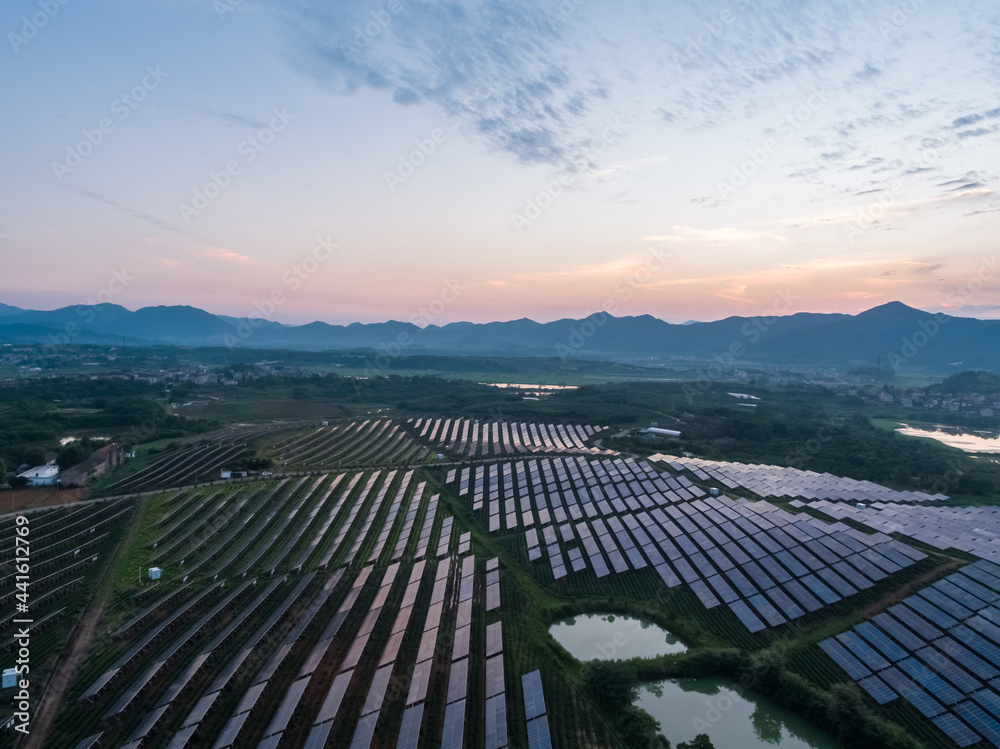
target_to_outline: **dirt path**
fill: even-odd
[[[23,745],[24,749],[44,749],[46,741],[80,665],[85,658],[104,610],[112,595],[115,569],[117,564],[136,540],[148,507],[148,502],[140,501],[127,533],[107,563],[91,601],[70,637],[40,700],[30,727],[30,733]]]
[[[957,559],[951,559],[943,564],[909,581],[904,585],[885,596],[877,602],[865,608],[862,613],[865,619],[869,618],[900,602],[905,598],[928,585],[931,581],[945,577],[967,563]]]

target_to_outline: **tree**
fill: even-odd
[[[631,706],[638,694],[638,680],[634,669],[625,663],[614,661],[592,661],[587,667],[585,677],[598,703],[606,706],[609,712],[614,713],[622,711]]]
[[[45,451],[39,447],[31,447],[24,451],[22,458],[23,462],[28,464],[31,467],[41,466],[41,465],[45,464]]]
[[[678,744],[678,749],[715,749],[713,744],[707,734],[701,733],[696,736],[691,742],[682,742]]]

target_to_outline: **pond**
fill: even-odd
[[[784,749],[840,749],[841,744],[800,716],[749,690],[743,690],[732,680],[719,677],[704,677],[667,680],[642,687],[636,703],[660,722],[663,735],[675,746],[681,741],[689,741],[700,733],[707,733],[717,749],[751,749],[769,747]],[[686,651],[686,647],[675,635],[650,622],[629,616],[594,613],[565,619],[552,624],[549,632],[570,654],[580,661],[650,657]]]
[[[680,742],[692,740],[699,733],[707,733],[717,749],[760,749],[776,747],[783,749],[841,749],[839,742],[800,716],[749,690],[742,690],[734,681],[718,677],[705,677],[668,680],[646,686],[635,703],[659,721],[661,733],[675,746]]]
[[[958,448],[967,452],[990,453],[1000,453],[1000,438],[979,436],[975,434],[961,433],[953,433],[939,430],[933,431],[910,427],[903,425],[897,432],[909,436],[929,438],[935,439],[949,446]]]
[[[675,635],[647,621],[627,616],[612,614],[588,614],[565,619],[550,626],[550,634],[572,655],[579,661],[625,659],[637,657],[653,657],[667,654],[684,652],[687,648]]]

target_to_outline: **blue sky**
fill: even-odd
[[[0,302],[44,309],[98,298],[126,305],[189,304],[240,317],[264,306],[280,322],[409,320],[419,309],[435,309],[434,321],[575,318],[603,309],[676,321],[787,311],[859,311],[890,300],[961,315],[1000,317],[996,261],[1000,119],[1000,8],[989,2],[721,2],[320,2],[316,0],[152,0],[148,3],[12,0],[0,8],[0,80],[7,104],[0,190]]]

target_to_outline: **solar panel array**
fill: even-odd
[[[599,578],[651,566],[669,588],[687,584],[707,609],[724,605],[752,632],[772,627],[835,603],[924,558],[924,554],[882,534],[868,535],[840,523],[828,524],[809,516],[790,513],[767,502],[707,496],[686,477],[659,473],[648,464],[629,460],[590,460],[579,457],[524,461],[491,466],[480,512],[492,532],[502,532],[500,506],[504,502],[507,530],[522,527],[530,561],[545,559],[555,582],[573,574],[593,574]]]
[[[946,495],[893,490],[875,483],[787,467],[736,463],[657,454],[649,456],[650,461],[665,463],[678,472],[687,471],[700,480],[717,483],[729,489],[741,488],[766,499],[770,497],[816,499],[858,502],[924,503],[947,499]]]
[[[472,629],[472,615],[474,588],[475,557],[470,555],[461,558],[460,576],[458,587],[458,612],[453,639],[451,663],[447,693],[445,715],[445,727],[442,739],[442,749],[461,749],[463,745],[464,728],[469,677],[469,648]]]
[[[529,749],[551,749],[552,745],[549,729],[540,672],[538,669],[522,676],[522,685]]]
[[[442,451],[473,458],[522,455],[537,453],[562,453],[600,455],[612,455],[613,451],[585,446],[587,441],[607,427],[514,422],[493,422],[465,419],[417,419],[412,425],[413,433]],[[468,472],[462,472],[468,480]]]
[[[438,563],[434,585],[430,601],[430,607],[424,621],[421,639],[405,700],[406,708],[404,712],[402,726],[397,742],[397,749],[416,749],[418,740],[428,686],[432,668],[432,661],[439,635],[440,622],[445,604],[449,572],[458,562],[454,562],[451,569],[447,560]]]
[[[903,505],[891,505],[881,502],[876,502],[861,508],[851,505],[839,505],[827,502],[812,502],[809,506],[836,518],[848,518],[885,532],[897,532],[942,551],[955,549],[972,554],[980,558],[1000,563],[1000,508],[993,506],[969,507],[919,507]]]
[[[819,643],[821,649],[880,705],[902,698],[928,718],[959,746],[968,746],[983,740],[1000,747],[1000,625],[1000,566],[980,560],[931,585],[850,630]]]

